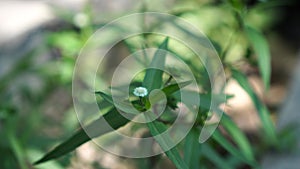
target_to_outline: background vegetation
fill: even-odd
[[[81,48],[92,33],[110,20],[117,16],[126,14],[126,12],[112,12],[100,19],[94,6],[88,3],[84,9],[78,13],[54,8],[59,19],[47,25],[38,33],[41,37],[40,43],[22,53],[22,57],[7,71],[1,73],[0,80],[0,139],[0,151],[1,157],[0,168],[6,169],[19,168],[23,169],[36,168],[46,169],[79,168],[161,168],[168,166],[180,168],[210,168],[258,168],[265,154],[271,151],[287,151],[293,148],[295,142],[294,135],[287,130],[276,133],[274,125],[276,121],[278,102],[274,105],[266,105],[268,93],[272,88],[271,69],[270,41],[274,35],[273,31],[274,27],[280,20],[281,12],[279,7],[289,5],[281,1],[247,2],[233,0],[231,1],[180,1],[168,4],[161,4],[145,1],[131,5],[132,11],[163,11],[183,18],[200,28],[208,37],[216,49],[224,66],[228,82],[235,81],[250,97],[260,121],[255,129],[250,131],[242,130],[237,119],[229,115],[223,116],[219,129],[206,144],[198,144],[199,128],[203,119],[199,123],[183,141],[178,145],[175,157],[169,154],[142,159],[128,159],[110,155],[105,152],[94,152],[97,148],[92,144],[88,143],[74,152],[65,155],[55,160],[34,166],[33,162],[41,158],[52,148],[72,136],[74,132],[79,126],[72,103],[71,89],[74,64]],[[153,36],[136,37],[145,41],[145,45],[155,47],[164,46],[168,50],[189,61],[186,57],[187,50],[183,48],[178,48],[177,44],[170,39],[167,45],[164,37]],[[138,40],[130,39],[119,44],[113,49],[114,55],[120,57],[142,48]],[[200,86],[204,89],[202,94],[211,94],[207,85],[208,79],[204,75],[197,79]],[[253,74],[260,79],[262,94],[257,91],[249,79]],[[203,72],[201,65],[196,63],[192,70],[196,72]],[[207,109],[201,107],[200,116],[208,117]],[[150,124],[151,135],[154,128],[162,124]],[[78,147],[67,144],[71,149]],[[108,70],[115,65],[107,65]],[[72,139],[73,144],[79,139]],[[60,152],[58,156],[65,154],[65,152]],[[235,93],[225,93],[230,95]],[[91,156],[90,160],[87,156]]]

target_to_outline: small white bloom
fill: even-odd
[[[142,87],[138,87],[134,89],[133,94],[136,96],[140,97],[144,97],[148,94],[148,90],[146,88]]]

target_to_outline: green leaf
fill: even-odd
[[[114,108],[107,113],[91,123],[85,127],[80,129],[71,137],[67,140],[57,146],[51,151],[49,152],[43,157],[34,163],[35,165],[54,159],[62,156],[74,150],[81,145],[89,141],[93,138],[95,138],[112,131],[117,129],[123,126],[129,122],[129,120],[123,116]],[[109,128],[106,123],[107,123],[111,126]],[[89,134],[88,136],[86,132],[90,133]]]
[[[184,150],[184,160],[187,164],[189,168],[193,169],[197,169],[200,168],[200,147],[202,148],[198,141],[199,135],[199,131],[195,130],[197,129],[192,128],[188,134],[185,139]]]
[[[271,67],[271,63],[270,52],[267,40],[264,37],[262,33],[249,26],[246,26],[245,29],[247,36],[258,58],[258,63],[261,75],[266,89],[268,90],[269,88],[270,83]]]
[[[100,91],[96,91],[95,94],[99,94],[101,97],[112,105],[116,107],[120,110],[126,113],[132,114],[136,114],[140,113],[131,105],[131,103],[119,100],[115,101],[114,101],[111,95],[105,94],[105,93]]]
[[[191,83],[191,81],[185,81],[187,82],[182,82],[169,85],[163,88],[161,91],[151,92],[151,97],[148,99],[150,99],[152,103],[151,104],[158,103],[156,102],[163,101],[165,99],[167,99],[168,103],[168,106],[175,108],[174,107],[178,108],[177,107],[177,102],[175,98],[171,96],[173,93],[179,90],[181,89],[179,88],[183,88]],[[147,103],[146,100],[145,102]],[[148,105],[150,106],[152,105]],[[166,98],[167,97],[169,98]]]
[[[188,85],[192,83],[192,81],[187,81],[185,82],[181,82],[169,85],[163,88],[162,91],[168,96],[179,90],[181,89],[179,88],[183,88]]]
[[[154,55],[154,56],[151,63],[150,64],[149,69],[147,69],[143,82],[143,86],[147,88],[150,93],[153,89],[159,89],[162,85],[162,78],[165,62],[165,60],[168,48],[168,42],[169,38],[167,37],[159,47],[159,48]]]
[[[7,138],[9,142],[13,152],[15,155],[19,164],[22,169],[27,169],[29,168],[26,163],[26,161],[24,155],[25,155],[24,150],[21,144],[19,139],[12,133],[9,133],[7,136]]]
[[[250,160],[245,157],[244,154],[231,144],[218,130],[215,130],[213,134],[213,136],[212,138],[216,141],[226,150],[231,154],[236,157],[243,161],[252,166],[257,166],[257,163],[256,165],[255,161]]]
[[[174,164],[178,169],[188,169],[188,167],[179,154],[179,153],[176,147],[169,149],[169,145],[171,144],[172,146],[173,142],[173,141],[169,135],[165,134],[160,134],[167,130],[167,127],[162,123],[157,121],[153,121],[148,123],[147,122],[148,129],[149,127],[150,132],[158,143],[162,149],[168,157]],[[149,120],[153,119],[153,117],[150,117],[155,115],[151,113],[153,112],[148,112],[150,113],[145,114],[146,119]]]
[[[209,110],[211,106],[212,96],[213,95],[214,100],[215,98],[215,104],[218,105],[225,101],[224,100],[225,97],[229,99],[232,98],[232,95],[218,94],[207,94],[197,93],[193,91],[185,90],[183,90],[176,92],[174,95],[177,100],[185,101],[183,102],[186,106],[191,107],[194,105],[195,101],[190,99],[181,100],[181,92],[184,93],[184,94],[186,97],[195,98],[195,94],[196,96],[197,94],[200,99],[200,104],[199,104],[201,108],[207,109]]]
[[[216,150],[212,148],[209,144],[203,144],[201,148],[202,153],[204,157],[205,157],[209,160],[212,161],[215,166],[220,169],[230,169],[235,168],[229,165],[227,160],[221,157],[217,151],[216,153]]]
[[[238,71],[239,70],[231,69],[233,78],[237,80],[237,81],[243,89],[247,92],[255,106],[259,114],[259,116],[262,122],[263,128],[267,138],[271,144],[277,144],[277,139],[275,129],[272,121],[270,117],[270,114],[266,106],[262,103],[258,97],[254,92],[245,75]]]
[[[243,133],[230,118],[228,115],[224,114],[221,120],[222,127],[223,125],[227,131],[232,138],[238,146],[243,153],[245,157],[246,158],[250,161],[255,161],[254,155],[249,142],[245,135]]]
[[[193,38],[193,40],[197,41],[198,45],[201,45],[202,47],[210,49],[212,47],[213,47],[210,41],[207,40],[207,37],[200,35],[189,29],[187,28],[189,27],[184,26],[178,22],[177,22],[170,20],[170,23],[179,30],[180,30],[183,34],[184,32],[187,37]]]
[[[138,87],[142,85],[142,82],[137,81],[133,81],[133,83],[132,81],[129,87],[129,91],[133,91],[136,87]],[[114,86],[110,86],[109,89],[117,91],[124,91],[124,88],[128,86],[128,84],[123,84],[125,85]]]
[[[239,0],[227,0],[226,2],[232,6],[236,11],[241,11],[245,5],[244,6],[243,1]]]
[[[104,93],[105,92],[97,91],[96,90],[95,94],[99,94],[103,99],[113,105],[114,105],[114,102],[112,96],[109,95]]]
[[[78,33],[71,31],[67,31],[63,32],[51,33],[48,37],[48,42],[49,44],[59,48],[60,49],[61,49],[63,56],[71,56],[77,54],[80,50],[83,44],[78,34]],[[64,43],[67,42],[69,43]]]

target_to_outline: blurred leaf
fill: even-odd
[[[55,148],[40,159],[34,163],[35,165],[54,159],[62,156],[74,150],[81,145],[92,139],[117,129],[123,126],[129,122],[129,120],[123,116],[114,108],[107,113],[91,123],[85,127],[80,129],[70,138],[64,142],[55,147]],[[105,126],[107,122],[111,126],[109,127]],[[90,133],[89,134],[88,136],[86,132]]]
[[[232,167],[230,168],[238,168],[243,165],[244,165],[244,162],[238,159],[237,157],[233,156],[228,156],[226,159],[226,163],[230,166]],[[257,167],[255,168],[259,169],[259,167]]]
[[[271,63],[270,52],[267,40],[264,38],[263,34],[253,28],[249,26],[246,26],[245,29],[247,36],[258,58],[258,63],[261,75],[266,89],[268,90],[269,88],[271,69]]]
[[[159,48],[154,55],[154,56],[151,63],[150,64],[149,69],[147,69],[143,82],[143,86],[147,88],[150,93],[153,89],[158,89],[161,87],[162,83],[162,79],[163,71],[165,63],[165,58],[167,53],[168,47],[168,42],[169,38],[167,37],[159,47]]]
[[[173,26],[178,28],[178,30],[180,30],[188,36],[186,37],[194,38],[195,38],[195,39],[199,45],[203,46],[201,47],[209,48],[213,47],[210,41],[207,40],[207,37],[200,35],[189,29],[187,29],[188,27],[182,25],[177,22],[173,20],[168,21],[173,25]]]
[[[166,111],[163,111],[159,118],[159,120],[164,121],[162,122],[167,122],[171,124],[172,123],[176,120],[178,116],[178,112],[174,111],[169,107],[168,107],[164,110]]]
[[[213,134],[213,139],[217,141],[221,146],[231,154],[236,157],[248,164],[252,166],[256,166],[256,163],[253,161],[244,156],[245,155],[241,152],[228,141],[220,132],[221,131],[215,130]]]
[[[199,133],[196,129],[192,128],[188,134],[185,139],[184,150],[184,160],[187,164],[189,168],[196,169],[200,168],[200,161],[199,157],[200,153],[200,146],[201,146],[202,149],[202,145],[199,144],[198,140],[199,134]]]
[[[245,75],[238,71],[239,70],[231,69],[233,78],[237,80],[237,81],[243,89],[247,92],[255,106],[259,114],[260,118],[262,122],[263,128],[265,132],[266,136],[271,144],[277,144],[277,139],[276,134],[273,123],[270,117],[270,114],[266,106],[262,103],[258,97],[254,92]]]
[[[64,31],[66,32],[51,33],[48,37],[48,42],[49,44],[54,46],[57,47],[62,50],[63,57],[64,56],[69,56],[76,55],[82,47],[83,43],[77,33],[72,31]]]
[[[209,144],[203,144],[201,148],[202,153],[204,157],[205,157],[209,160],[212,161],[215,166],[219,169],[231,169],[235,167],[229,165],[226,159],[222,158],[216,150],[212,148]]]
[[[165,134],[160,134],[167,130],[167,128],[163,123],[155,121],[152,121],[147,123],[148,129],[149,127],[150,132],[158,143],[162,149],[168,157],[175,165],[178,169],[188,169],[187,165],[186,164],[181,157],[176,147],[176,146],[170,149],[169,150],[169,145],[173,145],[173,141],[169,135]],[[149,120],[153,119],[154,118],[150,116],[153,116],[152,112],[148,112],[150,113],[145,114],[146,119]]]
[[[229,3],[235,10],[240,11],[241,11],[244,6],[243,1],[241,0],[227,0],[228,3],[229,1]]]
[[[99,94],[103,99],[113,105],[114,105],[114,102],[112,96],[109,95],[104,93],[105,92],[97,91],[96,90],[95,94]]]
[[[230,118],[228,115],[224,114],[222,117],[221,122],[222,126],[224,126],[226,130],[227,130],[229,134],[238,146],[243,153],[245,157],[246,158],[250,161],[255,161],[254,155],[252,149],[248,140],[244,134],[243,133]]]
[[[219,94],[201,94],[194,91],[184,90],[183,90],[176,92],[174,95],[177,100],[181,100],[181,94],[183,94],[187,97],[193,98],[196,94],[200,99],[200,107],[206,109],[210,109],[211,106],[212,96],[213,95],[214,100],[215,98],[216,105],[218,105],[224,102],[225,101],[224,98],[228,98],[229,99],[233,97],[232,95]],[[193,107],[191,106],[195,104],[195,101],[190,99],[186,99],[181,101],[185,102],[183,103],[189,107]]]
[[[210,40],[213,46],[218,54],[219,55],[221,55],[222,51],[222,49],[221,45],[217,42],[213,40]]]
[[[294,148],[297,147],[297,136],[298,136],[297,132],[298,132],[297,128],[297,124],[296,123],[292,123],[286,126],[278,132],[278,137],[280,144],[278,148],[281,150],[288,151],[293,151]]]
[[[25,156],[24,149],[21,144],[17,138],[14,134],[15,133],[10,132],[10,134],[8,134],[7,138],[9,141],[13,152],[17,159],[21,169],[27,169],[29,168],[27,164],[26,165],[26,160]]]

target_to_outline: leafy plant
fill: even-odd
[[[129,39],[122,42],[128,49],[131,53],[150,44],[158,48],[151,61],[145,59],[137,58],[141,64],[148,64],[148,66],[164,68],[166,64],[166,58],[167,52],[170,52],[186,62],[195,75],[198,85],[202,87],[201,92],[196,93],[200,100],[196,122],[184,140],[176,146],[170,149],[169,146],[173,141],[169,135],[161,135],[174,121],[174,117],[169,116],[151,121],[156,116],[155,112],[147,111],[156,103],[164,99],[159,92],[152,95],[148,94],[158,89],[161,91],[165,97],[167,106],[163,114],[170,114],[170,111],[175,111],[179,103],[184,104],[191,109],[192,104],[181,99],[180,92],[196,94],[195,92],[184,87],[191,85],[191,81],[176,82],[173,77],[161,70],[151,68],[141,73],[144,78],[131,82],[130,91],[135,88],[141,87],[147,91],[144,95],[139,96],[134,96],[134,99],[125,98],[127,102],[114,102],[110,93],[103,91],[96,91],[95,94],[101,97],[100,105],[109,105],[110,109],[97,119],[80,129],[71,137],[35,162],[36,165],[62,156],[74,150],[78,147],[94,138],[101,137],[113,130],[117,130],[132,122],[126,118],[122,114],[133,117],[137,116],[136,110],[148,120],[147,127],[149,131],[166,155],[178,169],[197,168],[208,168],[212,166],[225,169],[234,168],[247,165],[253,168],[259,168],[258,155],[257,151],[245,134],[233,121],[227,114],[223,115],[218,128],[208,142],[201,144],[198,143],[199,134],[204,124],[206,119],[210,117],[210,110],[212,95],[216,98],[225,96],[229,99],[235,96],[223,94],[215,95],[211,92],[210,83],[207,73],[203,65],[191,59],[194,53],[183,47],[179,50],[175,40],[167,37],[161,42],[161,37],[150,34],[144,34],[139,37],[146,42],[142,47],[136,39]],[[241,61],[253,64],[258,67],[266,90],[270,88],[270,77],[271,71],[269,47],[266,39],[256,26],[251,26],[251,12],[262,8],[260,3],[253,7],[249,7],[241,1],[228,1],[218,4],[220,11],[230,18],[231,23],[222,23],[212,28],[207,32],[214,45],[227,72],[228,79],[235,79],[251,98],[259,115],[262,125],[262,134],[265,141],[264,144],[268,141],[268,146],[278,146],[279,142],[268,109],[258,97],[249,83],[243,72],[238,68]],[[193,13],[195,17],[202,16],[201,10],[192,8],[191,10],[177,10],[174,14],[193,20],[189,13]],[[223,41],[224,37],[218,37],[215,33],[221,30],[227,32],[233,32],[226,42]],[[243,57],[231,55],[237,46],[242,49],[240,53]],[[74,52],[71,47],[65,46],[66,51]],[[178,76],[185,76],[181,70],[177,70]],[[104,126],[105,122],[109,124],[112,129],[107,129]],[[219,100],[218,105],[227,104]],[[131,103],[135,109],[135,112],[130,105],[125,103]],[[67,38],[69,35],[74,38],[74,34],[66,34]],[[208,3],[209,9],[215,8]],[[192,33],[181,28],[183,32]],[[110,90],[114,90],[118,87],[114,86]],[[74,43],[77,48],[79,43]],[[247,52],[252,56],[246,56]],[[57,44],[64,46],[61,42]],[[186,5],[190,7],[194,5]],[[88,131],[89,135],[85,132]]]
[[[81,129],[69,139],[55,148],[34,164],[37,164],[45,162],[61,156],[73,150],[84,143],[92,139],[103,135],[111,131],[107,130],[98,130],[105,127],[101,127],[103,120],[107,121],[113,129],[117,129],[125,125],[130,121],[121,115],[117,110],[118,107],[123,113],[132,114],[131,109],[125,105],[121,104],[116,108],[112,97],[108,94],[99,91],[95,93],[98,94],[107,102],[111,104],[113,108],[101,117],[85,127],[88,132],[92,131],[92,135],[87,135],[83,129]],[[216,132],[213,138],[221,145],[233,155],[250,165],[256,165],[252,150],[249,143],[243,134],[235,125],[228,116],[225,116],[221,122],[221,123],[233,137],[237,144],[240,150],[236,148],[228,142],[220,132]],[[166,121],[167,125],[159,121],[153,121],[147,123],[150,132],[173,163],[178,168],[189,168],[188,166],[189,162],[181,157],[177,147],[175,147],[169,150],[168,145],[172,143],[172,139],[166,135],[162,136],[160,134],[165,131],[172,122],[173,121]],[[162,89],[168,100],[171,98],[177,98],[176,102],[180,101],[179,97],[174,97],[174,94],[182,87],[189,85],[190,82],[184,82],[171,84],[164,86],[163,75],[164,74],[161,70],[153,69],[148,69],[145,74],[142,84],[150,92],[156,89]],[[156,52],[150,65],[164,64],[165,60],[166,52],[168,49],[168,37],[161,44],[157,52]],[[133,102],[133,104],[139,104],[133,107],[140,107],[140,110],[145,110],[149,109],[149,98],[141,98],[143,103],[139,102]],[[199,93],[198,95],[208,102],[200,103],[208,110],[210,105],[210,96]],[[199,125],[194,126],[193,132],[199,132],[199,127],[204,123],[205,117],[196,123]],[[145,115],[146,119],[153,119],[154,114],[151,112],[146,112]],[[168,105],[170,109],[174,109],[173,105],[169,101]],[[184,152],[187,154],[194,152]],[[198,146],[195,142],[193,145]],[[196,141],[194,137],[192,141]],[[208,111],[204,112],[207,115]],[[194,151],[194,149],[190,150]]]

